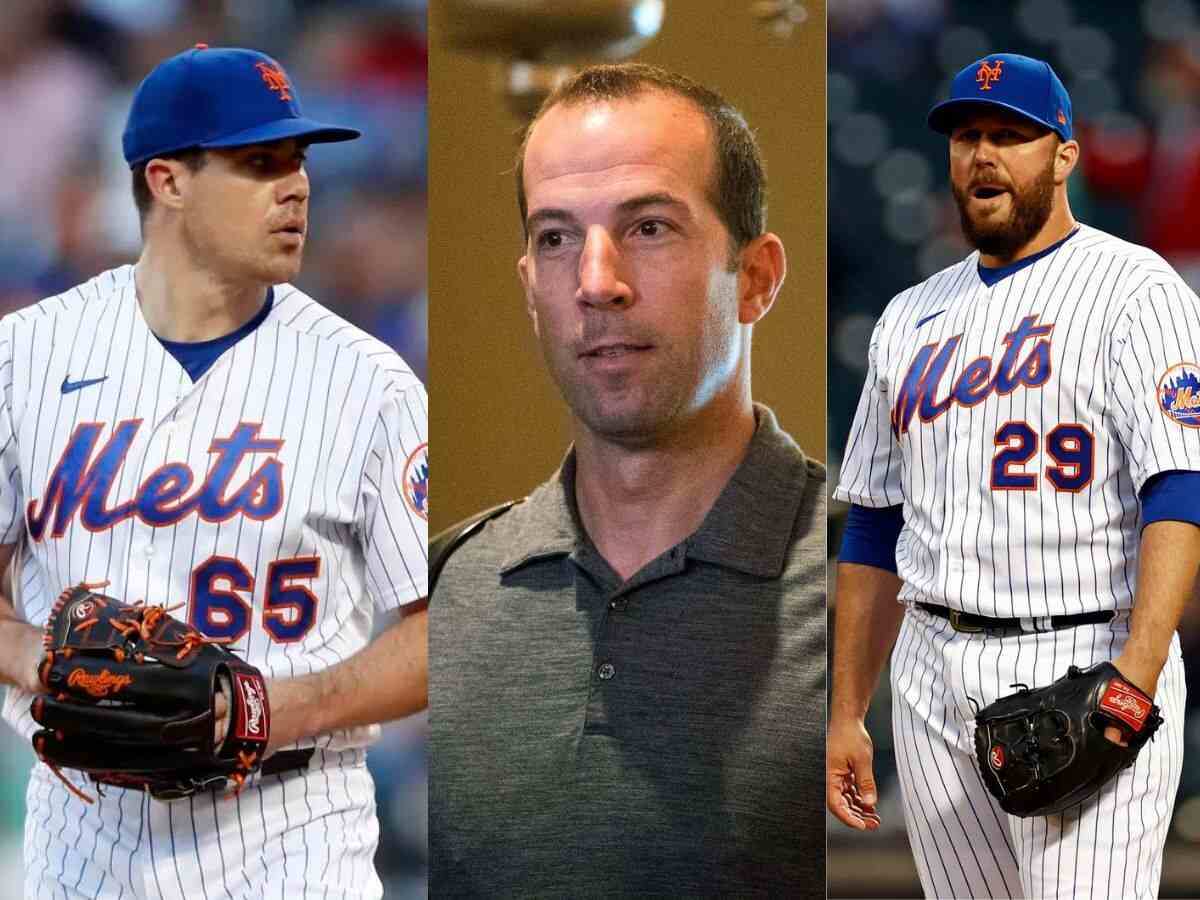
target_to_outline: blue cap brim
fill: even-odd
[[[967,107],[977,107],[982,106],[1003,108],[1059,134],[1065,141],[1070,139],[1064,132],[1062,128],[1035,116],[1011,104],[982,98],[958,98],[945,101],[933,107],[928,114],[927,121],[930,128],[942,134],[948,134],[953,130],[955,118]]]
[[[328,143],[352,140],[361,136],[361,132],[355,129],[329,125],[304,118],[286,118],[264,124],[213,140],[195,145],[204,148],[228,148],[282,140],[290,138],[305,138],[310,143]]]

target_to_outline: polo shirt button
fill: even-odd
[[[610,610],[620,611],[624,610],[627,604],[627,599],[622,597],[610,601],[609,606]]]
[[[615,667],[610,663],[607,662],[600,665],[598,669],[598,675],[600,679],[606,681],[612,679],[615,674]]]

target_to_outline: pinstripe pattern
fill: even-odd
[[[0,321],[0,451],[8,486],[0,494],[0,542],[24,544],[19,560],[19,611],[33,625],[43,624],[57,595],[69,585],[107,580],[112,595],[155,602],[194,604],[192,573],[213,556],[235,560],[250,574],[252,592],[219,578],[211,588],[240,597],[247,628],[233,647],[270,677],[301,676],[343,661],[367,645],[376,612],[394,610],[426,594],[426,506],[412,488],[425,456],[427,409],[424,387],[394,352],[288,285],[276,286],[274,307],[261,325],[223,354],[195,384],[149,331],[139,311],[130,267],[121,267]],[[323,735],[292,745],[320,747],[309,772],[253,782],[235,801],[203,796],[166,804],[113,788],[88,808],[38,766],[30,783],[26,836],[26,893],[31,896],[210,898],[379,897],[382,890],[372,866],[378,827],[364,749],[379,733],[377,725]],[[120,423],[140,419],[107,493],[92,511],[120,509],[156,469],[170,463],[187,463],[193,478],[184,498],[196,493],[221,460],[212,443],[231,437],[242,423],[255,423],[257,439],[283,442],[277,449],[246,452],[216,500],[224,503],[274,458],[283,470],[278,510],[262,518],[238,514],[212,521],[193,511],[171,525],[155,527],[136,514],[95,530],[84,524],[85,505],[71,513],[60,536],[55,536],[53,508],[44,533],[31,531],[26,506],[54,504],[50,478],[81,423],[100,423],[99,437],[84,465],[94,465]],[[302,588],[316,598],[309,629],[298,636],[288,631],[302,613],[292,592],[268,603],[273,562],[315,558],[320,568],[277,581],[276,591]],[[34,731],[28,696],[10,689],[3,705],[4,718],[26,737]],[[104,380],[64,395],[63,380]],[[230,614],[217,611],[218,627]]]
[[[1131,607],[1140,528],[1137,493],[1148,478],[1162,470],[1200,470],[1200,431],[1174,422],[1157,408],[1157,382],[1173,364],[1200,361],[1200,301],[1158,255],[1085,226],[1048,256],[989,287],[976,275],[977,253],[895,297],[878,321],[869,348],[869,369],[834,497],[874,508],[903,503],[905,524],[896,552],[904,602],[931,602],[986,616],[1027,617]],[[1028,315],[1054,327],[1050,339],[1051,376],[1045,385],[991,393],[974,406],[955,405],[926,423],[917,412],[898,441],[892,434],[890,418],[906,375],[919,348],[961,337],[932,399],[940,402],[972,360],[989,356],[998,369],[1005,337]],[[1057,464],[1049,452],[1047,434],[1063,423],[1080,423],[1095,437],[1093,480],[1077,493],[1055,490],[1046,473]],[[1036,453],[1016,471],[1036,476],[1035,490],[993,490],[992,481],[997,431],[1006,422],[1025,422],[1037,438]],[[940,310],[946,311],[918,328],[914,324]],[[1034,346],[1030,339],[1018,360]]]
[[[1156,896],[1161,878],[1162,853],[1182,769],[1183,727],[1186,696],[1178,639],[1174,641],[1155,696],[1166,720],[1155,739],[1140,752],[1136,763],[1107,785],[1096,799],[1062,815],[1024,819],[1006,815],[983,786],[976,768],[973,745],[974,702],[982,706],[1010,692],[1012,683],[1045,684],[1060,676],[1069,665],[1088,666],[1119,654],[1128,636],[1128,618],[1124,613],[1114,623],[1002,638],[955,633],[946,622],[919,610],[909,610],[904,619],[892,662],[893,723],[908,833],[923,888],[928,897],[1148,898]]]
[[[1133,605],[1141,522],[1138,492],[1150,476],[1170,470],[1200,470],[1200,428],[1185,428],[1159,407],[1158,381],[1176,363],[1200,363],[1200,301],[1158,255],[1085,226],[1041,259],[988,286],[978,275],[978,253],[893,298],[876,325],[869,348],[869,370],[834,497],[870,507],[903,504],[905,524],[896,549],[902,601],[910,606],[892,659],[893,719],[908,831],[924,890],[930,896],[1153,897],[1161,875],[1162,849],[1181,772],[1184,689],[1177,642],[1155,695],[1167,721],[1161,734],[1096,800],[1063,816],[1027,819],[1008,818],[988,794],[974,766],[972,700],[981,706],[1011,691],[1011,684],[1048,685],[1073,663],[1084,666],[1117,656],[1127,636],[1127,612]],[[962,635],[912,605],[925,601],[984,616],[1033,618],[1098,610],[1118,610],[1115,623],[1000,639]],[[1088,432],[1094,444],[1090,479],[1062,462],[1064,446],[1050,437],[1063,425],[1070,436]],[[910,375],[920,355],[947,364],[920,404],[904,402],[918,384]],[[1024,326],[1029,336],[1007,365],[1005,340]],[[1001,469],[1007,449],[1029,451]],[[915,370],[937,371],[933,361]]]
[[[373,784],[362,750],[326,754],[319,751],[309,777],[266,778],[253,797],[227,803],[216,797],[162,804],[125,791],[110,791],[102,804],[131,807],[120,827],[110,813],[84,813],[79,826],[112,853],[84,853],[52,834],[41,838],[35,855],[54,861],[70,859],[71,878],[51,878],[27,857],[25,896],[31,898],[134,898],[189,900],[205,897],[244,900],[291,900],[295,898],[379,898],[383,892],[372,864],[378,837]],[[237,802],[258,804],[280,816],[287,809],[294,827],[259,831],[243,845],[235,827],[224,823],[231,816],[224,806],[237,806]],[[31,809],[63,791],[55,778],[39,768],[31,779],[27,800]],[[335,774],[336,791],[316,793],[321,769]],[[171,834],[188,845],[169,853]],[[143,820],[147,831],[140,834],[132,819]],[[301,792],[309,784],[308,810]],[[27,836],[36,828],[27,820]]]

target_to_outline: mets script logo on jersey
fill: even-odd
[[[1003,60],[998,60],[989,66],[988,61],[985,60],[981,62],[976,74],[976,80],[980,85],[980,90],[990,90],[992,82],[999,80],[1002,74]]]
[[[998,366],[993,367],[992,356],[982,356],[966,364],[945,397],[937,399],[939,388],[961,339],[961,334],[951,337],[940,345],[932,344],[922,347],[913,359],[897,394],[891,417],[893,433],[898,439],[907,432],[914,413],[919,413],[922,422],[930,422],[957,404],[966,407],[974,406],[993,394],[1006,395],[1023,386],[1034,388],[1045,384],[1051,376],[1050,335],[1054,327],[1053,323],[1037,324],[1037,314],[1024,318],[1002,341],[1005,349]],[[1034,344],[1021,356],[1030,340]]]
[[[207,522],[223,522],[240,514],[255,520],[267,520],[280,511],[284,496],[282,464],[274,455],[258,466],[242,485],[230,484],[245,455],[255,453],[278,453],[284,441],[257,437],[262,424],[240,422],[229,437],[214,439],[208,450],[217,457],[200,486],[190,493],[196,476],[186,463],[172,462],[159,467],[143,480],[132,498],[109,507],[109,496],[142,420],[132,419],[119,422],[107,442],[98,452],[94,452],[105,423],[79,423],[51,474],[42,499],[32,499],[27,508],[28,529],[33,540],[40,541],[49,529],[50,537],[61,538],[78,511],[81,525],[91,531],[104,531],[133,516],[154,527],[174,525],[194,513]]]
[[[278,93],[281,100],[286,101],[291,99],[289,82],[285,73],[280,67],[267,64],[263,62],[258,62],[255,67],[259,72],[263,80],[271,91]]]
[[[428,444],[423,442],[410,454],[406,462],[403,477],[403,485],[405,500],[412,511],[423,518],[428,520],[428,499],[429,477]]]
[[[1166,416],[1179,424],[1194,428],[1200,428],[1200,366],[1188,363],[1172,366],[1161,378],[1158,385],[1158,393],[1160,408]]]

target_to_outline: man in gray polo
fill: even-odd
[[[825,473],[779,428],[771,411],[750,399],[751,328],[772,306],[787,268],[782,242],[765,230],[765,187],[759,151],[742,117],[719,97],[692,81],[652,67],[630,64],[586,69],[550,96],[527,131],[516,174],[527,243],[519,268],[530,317],[549,369],[572,414],[574,443],[559,472],[522,502],[462,543],[442,570],[431,605],[431,895],[440,897],[824,896]]]

